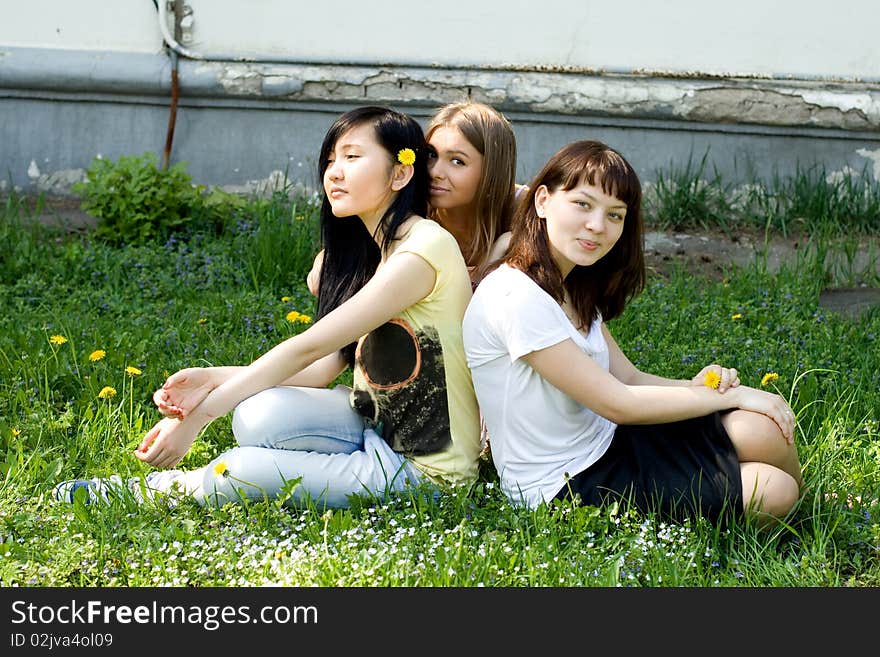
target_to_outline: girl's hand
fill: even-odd
[[[779,427],[787,443],[791,445],[794,441],[794,431],[796,419],[791,408],[784,398],[777,394],[745,386],[739,386],[736,391],[731,393],[736,397],[735,403],[738,408],[763,414],[772,419]]]
[[[156,468],[168,468],[177,465],[186,454],[197,436],[199,430],[190,425],[186,425],[180,420],[172,418],[164,418],[149,430],[135,452],[135,457]]]
[[[187,368],[177,372],[169,377],[160,389],[156,390],[153,396],[153,400],[162,415],[182,419],[192,412],[217,385],[212,379],[208,368]]]
[[[323,257],[324,253],[322,249],[315,257],[313,263],[312,267],[307,276],[306,282],[309,290],[313,296],[317,296],[319,290],[320,276],[323,263]]]
[[[708,372],[714,372],[720,379],[717,391],[722,394],[729,389],[740,385],[740,380],[736,368],[726,368],[716,364],[712,364],[703,368],[696,376],[691,379],[691,385],[701,386],[705,384],[705,377]]]

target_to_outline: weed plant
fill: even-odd
[[[682,165],[674,165],[656,172],[653,181],[645,184],[645,224],[656,230],[687,230],[722,231],[729,234],[739,229],[758,230],[770,235],[796,236],[821,240],[856,240],[880,235],[880,183],[865,167],[861,172],[846,167],[841,171],[829,172],[823,165],[797,165],[793,176],[782,176],[775,172],[767,180],[755,178],[750,182],[736,186],[724,180],[717,170],[709,172],[708,151],[696,162],[692,156]]]
[[[744,383],[758,387],[769,372],[767,385],[789,399],[798,417],[797,441],[807,486],[796,510],[776,530],[762,530],[742,521],[723,531],[703,520],[675,524],[615,508],[575,508],[563,503],[528,511],[507,504],[487,463],[477,484],[436,498],[417,490],[381,503],[367,497],[354,497],[351,509],[328,511],[314,504],[292,509],[276,500],[210,508],[185,499],[175,507],[120,498],[108,505],[56,504],[50,496],[53,483],[76,476],[142,476],[149,470],[130,453],[159,416],[150,397],[168,374],[186,365],[247,364],[272,345],[308,327],[315,305],[303,282],[317,247],[317,211],[310,199],[279,194],[229,207],[222,224],[208,231],[172,236],[165,243],[114,246],[87,234],[66,236],[25,220],[20,200],[10,196],[0,217],[0,240],[16,247],[0,250],[0,499],[0,586],[411,586],[880,587],[880,313],[877,308],[855,319],[823,311],[817,301],[826,273],[822,262],[808,256],[771,274],[762,265],[728,270],[723,281],[699,280],[683,270],[651,278],[647,289],[610,328],[638,367],[666,376],[689,377],[710,361],[736,366]],[[196,468],[233,444],[228,416],[209,425],[180,466]]]

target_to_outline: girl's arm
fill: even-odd
[[[569,339],[521,357],[546,380],[571,398],[600,415],[618,424],[643,424],[664,423],[701,416],[716,411],[737,408],[758,412],[768,416],[778,424],[787,441],[791,442],[793,435],[793,416],[787,403],[779,395],[743,386],[732,388],[723,395],[705,386],[638,385],[625,383],[601,367],[571,340]]]
[[[610,360],[610,370],[612,375],[620,381],[629,385],[686,386],[703,386],[707,371],[714,371],[720,380],[716,392],[723,393],[727,390],[740,384],[737,370],[733,368],[727,368],[714,364],[705,367],[695,376],[691,379],[671,379],[643,372],[635,367],[619,347],[604,323],[602,323],[602,331],[608,345]]]
[[[155,391],[153,399],[159,411],[164,415],[182,418],[199,405],[209,392],[223,383],[242,370],[245,366],[218,366],[216,367],[198,367],[179,370],[167,378],[162,387]],[[335,352],[316,361],[298,373],[282,382],[278,385],[322,388],[327,386],[345,369],[346,363],[340,352]]]
[[[182,420],[163,420],[147,434],[136,453],[136,457],[156,467],[172,467],[184,456],[200,431],[212,420],[229,412],[240,402],[256,393],[286,381],[319,359],[336,352],[378,327],[427,296],[435,286],[436,272],[423,258],[412,253],[405,252],[391,256],[380,268],[372,278],[358,293],[303,332],[280,343],[212,390],[196,408]]]

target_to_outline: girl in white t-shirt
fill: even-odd
[[[795,417],[782,396],[741,385],[736,370],[709,364],[691,380],[673,380],[641,372],[623,355],[604,322],[621,315],[627,301],[642,290],[645,280],[640,181],[629,163],[616,151],[596,141],[577,141],[559,150],[530,183],[527,199],[518,206],[510,246],[503,263],[481,281],[463,319],[465,348],[482,414],[492,438],[492,456],[504,491],[513,502],[533,507],[558,499],[574,498],[583,504],[598,505],[614,500],[675,519],[697,514],[724,521],[744,513],[768,524],[790,512],[800,495],[801,470],[793,438]]]

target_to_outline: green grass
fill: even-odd
[[[644,209],[647,223],[659,230],[720,230],[731,235],[741,228],[758,229],[786,236],[810,236],[817,239],[876,237],[880,232],[880,181],[875,180],[866,167],[861,172],[846,168],[841,171],[827,171],[823,165],[797,165],[793,175],[785,177],[775,173],[767,179],[755,178],[741,185],[728,183],[717,171],[708,172],[708,150],[697,163],[692,156],[683,164],[672,165],[655,173],[653,180],[645,185]]]
[[[724,281],[699,280],[683,270],[650,280],[648,288],[610,328],[638,367],[667,376],[689,377],[710,361],[736,366],[745,384],[758,385],[766,372],[778,372],[777,390],[792,402],[799,421],[797,440],[807,486],[796,510],[778,529],[767,531],[742,523],[723,531],[702,520],[675,525],[613,508],[573,508],[564,504],[532,511],[511,507],[502,497],[490,467],[475,486],[436,498],[415,493],[380,504],[359,497],[348,510],[291,509],[273,501],[204,509],[188,499],[173,508],[121,499],[107,506],[56,505],[48,497],[54,482],[71,477],[148,472],[130,453],[158,416],[150,401],[153,390],[176,368],[200,364],[244,364],[306,325],[285,320],[291,310],[313,315],[314,301],[303,284],[315,250],[316,211],[306,200],[278,194],[233,208],[219,230],[174,238],[164,245],[111,247],[89,235],[61,235],[27,221],[21,200],[11,196],[0,211],[0,239],[11,247],[0,252],[0,509],[0,586],[246,586],[267,584],[341,586],[686,586],[691,587],[880,586],[880,308],[851,320],[818,307],[818,294],[827,280],[840,274],[828,271],[823,257],[808,253],[773,274],[760,264],[727,272]],[[196,468],[233,444],[227,417],[211,424],[181,465]],[[688,197],[679,204],[682,217],[704,200]],[[97,396],[105,385],[118,392],[107,400]],[[88,355],[99,348],[107,354],[93,363]],[[52,335],[64,335],[66,343],[51,344]],[[125,373],[127,365],[140,369],[140,376]]]

